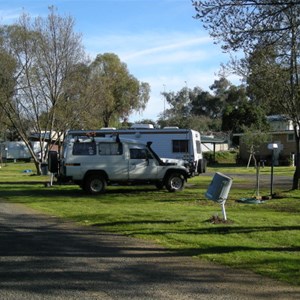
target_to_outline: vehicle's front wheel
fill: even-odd
[[[183,190],[185,185],[185,179],[183,175],[179,173],[171,173],[167,179],[166,183],[166,187],[169,192],[175,192]]]
[[[83,185],[85,191],[91,194],[97,194],[104,193],[107,185],[106,179],[102,176],[98,174],[92,174],[87,177],[84,183],[84,187]]]

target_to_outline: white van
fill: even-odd
[[[110,138],[93,137],[83,134],[72,139],[69,135],[64,142],[62,156],[59,161],[56,152],[50,152],[48,164],[50,172],[54,173],[58,173],[58,180],[63,181],[71,181],[80,186],[87,192],[92,194],[103,193],[107,185],[116,184],[122,185],[135,184],[152,184],[159,188],[166,187],[170,192],[174,192],[182,190],[189,176],[190,171],[184,161],[180,160],[169,163],[162,161],[156,153],[151,148],[151,143],[146,144],[133,140],[116,137]]]

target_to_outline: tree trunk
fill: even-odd
[[[42,174],[41,167],[41,163],[37,160],[34,159],[34,163],[36,168],[37,175],[41,175]]]
[[[296,167],[293,178],[293,182],[292,189],[295,190],[299,188],[300,170],[300,141],[299,132],[295,125],[294,129],[295,137],[296,150],[295,157],[295,163]]]
[[[293,180],[292,190],[295,190],[299,188],[299,181],[300,167],[298,161],[299,163],[300,153],[297,153],[296,158],[296,168],[294,173]]]

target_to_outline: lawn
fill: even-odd
[[[0,169],[0,197],[11,202],[22,203],[45,213],[73,220],[87,226],[95,226],[103,230],[154,241],[183,255],[188,255],[237,268],[247,269],[276,279],[296,285],[300,285],[300,191],[289,191],[290,186],[282,190],[275,191],[283,197],[279,199],[268,200],[260,204],[246,204],[235,201],[245,197],[252,197],[255,191],[255,176],[256,172],[254,168],[228,166],[208,168],[209,174],[205,176],[201,175],[190,179],[185,190],[178,193],[170,193],[165,190],[157,190],[151,186],[129,187],[108,187],[106,194],[97,196],[86,195],[79,187],[70,185],[46,187],[44,183],[49,180],[49,176],[34,176],[34,166],[29,163],[10,163]],[[215,223],[211,220],[222,218],[221,208],[217,203],[207,200],[204,195],[215,171],[231,174],[233,178],[233,184],[226,205],[228,223]],[[274,176],[283,175],[292,177],[293,167],[276,167]],[[262,185],[261,194],[267,194],[269,190],[269,185]],[[270,167],[261,169],[262,174],[270,175]],[[249,175],[239,177],[233,174]],[[33,172],[23,172],[29,169]]]

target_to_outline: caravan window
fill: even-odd
[[[200,154],[201,152],[201,145],[200,141],[196,141],[196,145],[197,153]]]
[[[81,143],[79,142],[75,142],[73,148],[73,155],[95,155],[96,153],[96,143],[94,142],[85,142]]]
[[[179,153],[179,152],[183,153],[187,153],[189,152],[188,145],[188,140],[174,140],[172,141],[173,149],[173,153]]]

